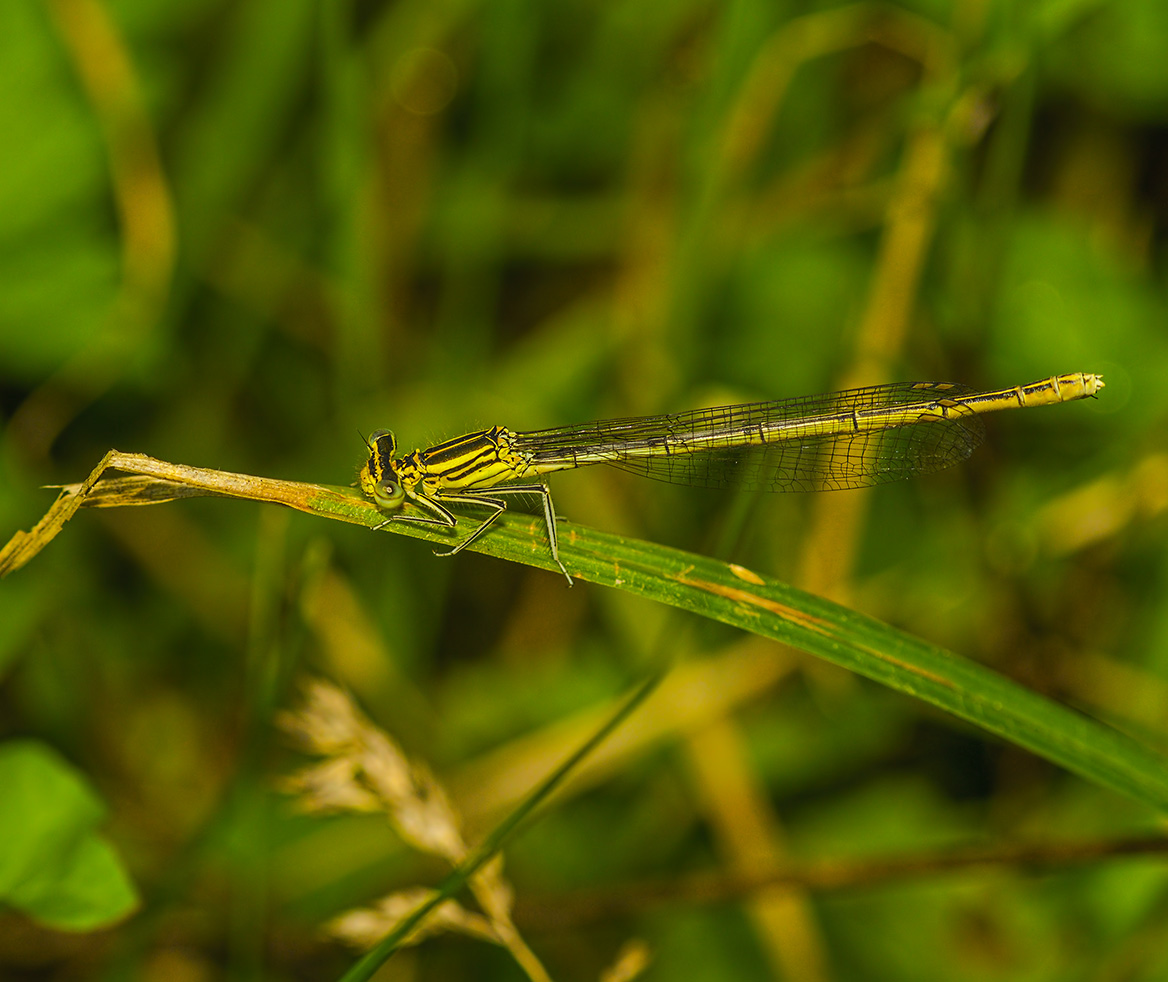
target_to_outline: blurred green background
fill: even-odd
[[[922,0],[900,4],[381,0],[6,0],[0,13],[0,539],[34,524],[53,499],[40,485],[80,481],[111,446],[183,463],[328,484],[349,484],[364,454],[360,434],[389,425],[408,449],[495,423],[523,429],[919,378],[998,388],[1073,370],[1105,374],[1100,400],[993,418],[987,446],[960,469],[864,495],[724,496],[592,469],[553,480],[558,510],[575,521],[733,560],[845,601],[1163,746],[1168,706],[1168,349],[1165,235],[1168,206],[1168,7],[1159,0]],[[442,878],[441,864],[406,850],[378,816],[304,818],[273,787],[298,760],[270,722],[308,672],[335,679],[446,784],[472,838],[490,828],[664,652],[681,657],[675,686],[506,853],[519,906],[548,913],[568,891],[802,859],[914,854],[957,843],[1114,837],[1155,826],[1148,811],[863,680],[624,595],[469,554],[441,561],[422,543],[241,502],[203,500],[79,514],[45,553],[0,585],[0,737],[43,740],[81,771],[108,808],[103,828],[142,893],[137,914],[100,932],[63,935],[13,912],[0,913],[0,976],[13,978],[334,979],[353,955],[316,932],[329,917],[389,891]],[[1160,979],[1168,976],[1168,875],[1156,861],[1130,860],[1036,877],[1009,867],[832,893],[771,891],[728,904],[651,906],[639,914],[523,931],[555,980],[595,979],[629,937],[649,942],[655,979]],[[442,935],[390,962],[383,979],[522,979],[510,957],[485,943]]]

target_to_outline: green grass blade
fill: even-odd
[[[620,589],[786,643],[911,696],[919,698],[1092,781],[1131,796],[1161,810],[1168,809],[1168,759],[1113,728],[1044,697],[980,665],[866,615],[728,563],[659,545],[559,522],[560,556],[575,579]],[[470,548],[497,557],[555,570],[538,518],[511,513]],[[391,525],[386,528],[449,545],[449,537],[416,527]]]
[[[620,589],[704,616],[796,647],[942,709],[1088,779],[1168,811],[1168,763],[1163,756],[1110,727],[1033,692],[977,664],[870,617],[731,564],[662,546],[559,522],[561,558],[575,579]],[[375,507],[356,490],[279,481],[169,464],[144,457],[110,453],[85,484],[68,489],[32,533],[19,532],[0,553],[0,573],[9,573],[27,561],[58,532],[80,504],[101,507],[148,503],[195,494],[212,494],[282,504],[318,516],[373,527],[385,521]],[[555,571],[541,518],[509,511],[469,548],[476,552]],[[449,547],[455,539],[449,532],[407,523],[389,523],[384,529]],[[153,492],[151,481],[101,478],[110,466],[160,480]]]

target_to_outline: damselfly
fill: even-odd
[[[658,480],[693,486],[786,492],[832,490],[874,485],[940,470],[967,458],[985,437],[980,414],[1004,409],[1047,405],[1094,396],[1105,385],[1098,374],[1072,373],[1001,391],[979,392],[948,382],[894,383],[811,396],[662,415],[591,422],[522,433],[496,426],[398,457],[395,437],[389,430],[376,430],[368,440],[370,456],[360,473],[360,487],[388,517],[385,523],[400,521],[454,529],[458,522],[452,508],[479,507],[490,512],[465,539],[440,555],[454,555],[479,538],[506,508],[505,495],[525,494],[541,496],[551,555],[571,584],[571,578],[559,557],[555,515],[545,474],[602,462]]]

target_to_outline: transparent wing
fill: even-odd
[[[899,383],[783,400],[657,416],[607,420],[514,435],[513,446],[537,464],[568,467],[602,462],[654,479],[682,485],[782,492],[831,490],[876,485],[942,469],[966,459],[984,439],[984,426],[976,413],[957,405],[941,416],[936,407],[973,390],[947,383]],[[848,431],[816,435],[814,429],[825,422],[849,426]],[[851,421],[865,415],[878,423],[877,428],[851,429]]]

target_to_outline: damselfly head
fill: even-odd
[[[396,451],[396,440],[391,430],[375,430],[366,441],[370,454],[369,461],[360,473],[360,485],[363,492],[373,499],[378,508],[391,511],[401,509],[406,494],[394,466],[394,455]]]

